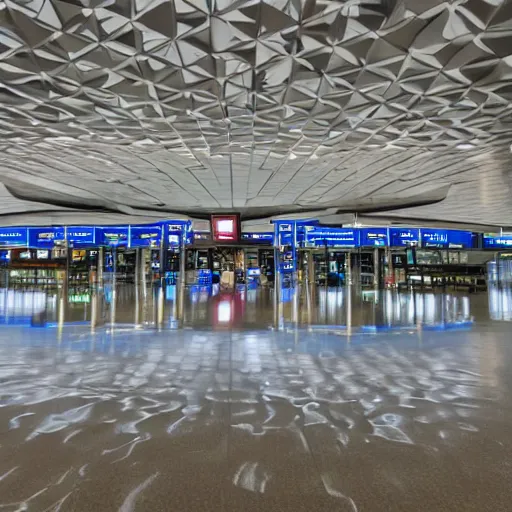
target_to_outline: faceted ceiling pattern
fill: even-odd
[[[501,225],[512,224],[510,184],[512,123],[512,2],[508,0],[357,0],[337,1],[303,0],[0,0],[0,179],[9,198],[0,205],[0,214],[46,211],[66,219],[66,215],[168,216],[172,212],[200,215],[223,210],[239,211],[247,218],[314,210],[363,211],[395,210],[398,215]]]

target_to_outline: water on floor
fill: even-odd
[[[512,388],[511,294],[505,290],[492,290],[487,294],[422,294],[333,290],[304,290],[275,299],[271,290],[240,290],[232,295],[188,289],[181,319],[171,291],[166,298],[148,291],[145,300],[126,287],[110,295],[66,298],[36,292],[0,291],[0,430],[0,510],[69,511],[266,510],[293,511],[509,511],[512,497],[509,484],[512,467],[512,409],[509,398]],[[174,329],[177,317],[184,329]]]

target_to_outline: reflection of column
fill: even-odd
[[[92,292],[91,303],[91,330],[94,331],[98,324],[98,295],[96,290],[95,288]]]
[[[347,332],[349,336],[351,335],[352,331],[352,288],[350,287],[346,290],[347,318]]]
[[[157,324],[159,328],[161,327],[164,321],[164,289],[165,289],[163,285],[162,285],[158,287],[157,314]]]
[[[307,314],[309,326],[313,323],[312,314],[312,300],[311,293],[312,289],[313,288],[308,285],[307,285],[305,290],[306,294],[306,298]]]

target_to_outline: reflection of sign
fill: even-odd
[[[80,304],[86,303],[90,303],[90,295],[88,294],[76,294],[74,295],[70,295],[69,298],[69,303]]]

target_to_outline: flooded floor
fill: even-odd
[[[101,309],[105,325],[90,329],[91,303],[71,303],[63,309],[60,297],[38,296],[31,299],[5,290],[0,331],[0,511],[262,511],[509,511],[512,494],[509,483],[512,475],[512,343],[508,292],[495,290],[485,294],[397,294],[315,290],[309,300],[304,292],[275,302],[271,290],[257,290],[253,300],[239,294],[193,297],[194,290],[187,290],[182,329],[172,329],[175,307],[171,296],[164,301],[165,320],[150,325],[158,315],[149,303],[135,307],[132,295],[119,293],[112,323],[108,297]]]

